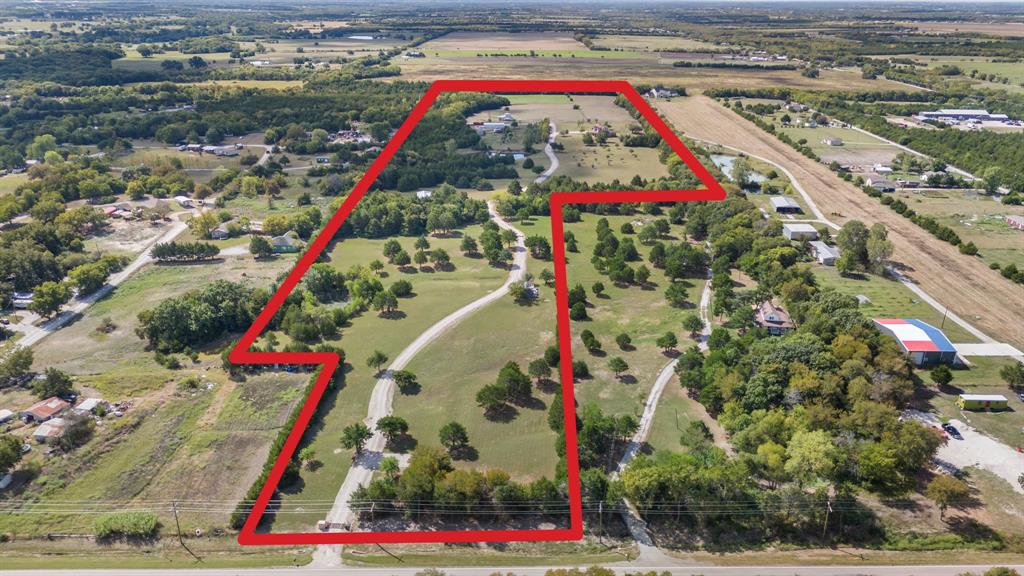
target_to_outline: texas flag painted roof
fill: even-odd
[[[955,348],[942,331],[929,324],[917,319],[875,319],[874,321],[879,327],[892,334],[908,352],[956,352]]]

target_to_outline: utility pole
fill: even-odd
[[[202,562],[202,558],[196,555],[185,543],[181,531],[177,508],[176,501],[172,503],[172,510],[174,514],[177,535],[180,545],[198,562]]]

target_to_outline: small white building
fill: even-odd
[[[419,199],[427,199],[431,197],[432,195],[432,191],[430,190],[420,190],[416,192],[416,197]]]
[[[186,208],[191,208],[194,206],[193,201],[189,197],[183,196],[176,196],[174,199],[181,207]]]
[[[501,122],[485,122],[481,124],[483,132],[492,132],[497,133],[504,132],[508,127],[505,123]]]
[[[810,241],[817,240],[819,236],[816,228],[810,224],[802,223],[783,223],[783,236],[790,240],[801,241]]]
[[[106,408],[107,404],[105,401],[99,398],[89,398],[84,400],[72,409],[74,413],[82,415],[95,413],[100,407]]]
[[[843,146],[843,140],[838,137],[826,137],[821,141],[825,144],[829,146]]]
[[[499,115],[499,120],[503,122],[511,122],[516,121],[514,117],[511,113],[506,111],[500,117]]]
[[[881,164],[875,163],[872,168],[873,172],[877,174],[891,174],[893,171],[892,167]]]
[[[15,309],[27,309],[32,304],[34,297],[34,293],[26,291],[15,291],[12,296],[12,303]]]
[[[678,92],[671,90],[657,88],[653,88],[646,94],[651,98],[656,99],[677,97],[679,95]]]
[[[826,266],[833,266],[839,257],[839,250],[836,246],[831,246],[820,240],[815,240],[808,243],[812,254],[819,263]]]
[[[14,417],[14,413],[10,410],[6,409],[0,409],[0,424],[4,423],[10,420]]]

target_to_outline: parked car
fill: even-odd
[[[944,424],[943,428],[949,435],[955,439],[959,440],[963,440],[962,436],[957,429],[953,425],[949,424]]]

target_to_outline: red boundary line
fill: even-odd
[[[571,367],[571,337],[569,327],[562,207],[567,204],[642,202],[718,201],[725,199],[725,191],[634,88],[627,81],[533,80],[440,80],[434,82],[304,254],[230,353],[229,360],[235,364],[272,364],[277,363],[322,365],[322,369],[294,424],[238,536],[241,545],[282,545],[447,542],[488,542],[577,540],[583,537],[583,526],[573,382]],[[256,533],[256,528],[339,362],[337,354],[324,352],[253,352],[249,349],[313,263],[329,244],[337,231],[420,120],[441,93],[464,91],[502,93],[622,93],[705,186],[705,190],[679,190],[551,193],[550,199],[559,345],[562,355],[561,367],[570,512],[570,527],[565,529],[362,532]]]

